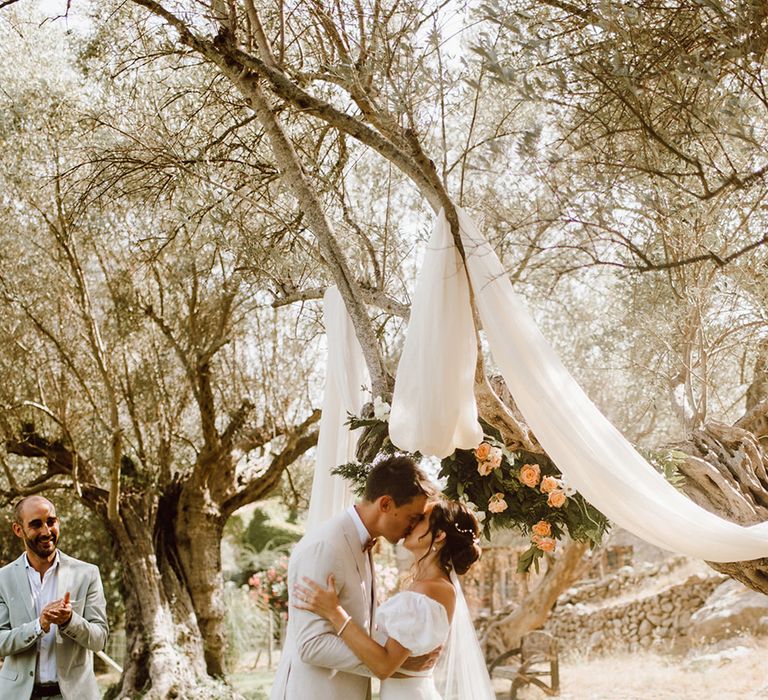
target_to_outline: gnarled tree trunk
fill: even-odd
[[[512,609],[504,610],[489,620],[478,632],[486,658],[489,661],[506,651],[520,646],[521,638],[525,633],[543,627],[559,596],[582,575],[587,564],[583,555],[587,548],[586,544],[571,541],[563,547],[558,557],[548,557],[548,568],[540,582]]]
[[[684,490],[691,499],[708,510],[742,525],[750,525],[768,520],[768,475],[764,446],[768,433],[768,341],[764,341],[758,350],[752,381],[747,393],[746,412],[733,426],[710,421],[702,429],[694,431],[689,440],[674,446],[688,456],[679,469],[686,478]],[[707,562],[711,567],[734,578],[753,590],[768,594],[768,557],[749,561],[722,563]]]
[[[695,432],[688,441],[674,446],[688,456],[678,469],[687,478],[683,490],[695,502],[710,511],[742,525],[750,525],[768,520],[768,475],[766,471],[765,459],[758,438],[753,433],[735,426],[711,422]],[[711,567],[740,581],[753,590],[768,594],[768,557],[750,561],[723,563],[707,562]]]
[[[223,579],[221,571],[221,539],[227,518],[203,485],[199,488],[183,489],[179,499],[173,522],[179,561],[191,599],[204,648],[205,663],[209,674],[216,677],[224,677],[224,660],[226,648],[225,610],[223,598]]]
[[[179,565],[170,523],[167,519],[167,498],[161,499],[137,495],[123,500],[117,522],[110,528],[116,545],[117,554],[122,566],[126,596],[126,629],[128,645],[120,687],[113,698],[133,698],[140,696],[155,700],[178,698],[229,697],[232,692],[224,693],[222,687],[218,692],[207,673],[202,640],[188,588]]]

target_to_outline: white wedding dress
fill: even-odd
[[[388,638],[393,638],[404,647],[410,650],[412,657],[425,654],[446,643],[450,628],[446,610],[443,605],[426,595],[411,591],[402,591],[383,603],[377,610],[375,639],[383,646]],[[443,700],[437,691],[431,670],[421,673],[408,673],[409,678],[388,678],[382,681],[380,695],[381,700]]]

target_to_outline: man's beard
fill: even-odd
[[[47,536],[39,536],[33,539],[28,538],[25,532],[24,540],[27,546],[33,553],[42,558],[45,559],[55,552],[58,539],[56,535],[52,533],[46,537]]]

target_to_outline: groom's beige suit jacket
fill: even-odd
[[[290,607],[284,649],[269,700],[364,700],[370,697],[370,673],[337,635],[329,622],[311,612]],[[340,603],[356,623],[370,633],[376,605],[375,576],[369,577],[366,572],[366,560],[369,555],[363,551],[359,535],[351,515],[346,511],[306,535],[293,549],[288,568],[289,604],[292,600],[293,584],[307,577],[325,585],[329,574],[334,574]]]

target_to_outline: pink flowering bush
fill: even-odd
[[[250,595],[268,607],[274,612],[286,619],[288,614],[288,590],[287,581],[288,555],[283,555],[271,565],[255,572],[248,581],[250,588]]]

